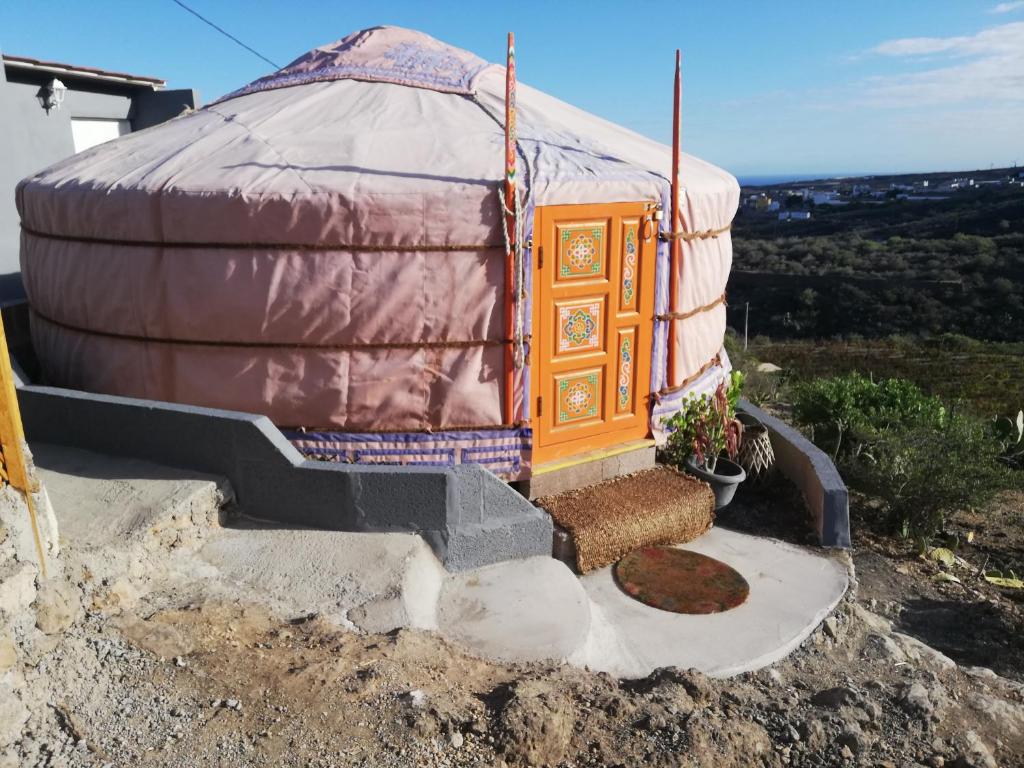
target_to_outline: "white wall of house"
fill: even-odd
[[[123,119],[100,119],[72,117],[70,121],[74,150],[77,153],[97,145],[117,138],[131,132],[131,125],[129,120]]]

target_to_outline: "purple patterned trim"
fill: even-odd
[[[528,426],[515,428],[490,430],[421,432],[368,433],[333,431],[313,431],[281,430],[285,437],[292,442],[326,442],[339,443],[370,442],[433,442],[469,440],[491,440],[509,438],[523,438],[527,444],[532,444],[532,431]]]
[[[440,466],[455,466],[455,450],[451,448],[417,448],[414,452],[403,449],[369,449],[359,448],[354,451],[354,463],[387,463]],[[444,456],[444,461],[429,461],[409,459],[393,462],[370,460],[372,461],[362,461],[366,457],[392,457],[396,458],[414,456],[429,456],[427,455]]]
[[[474,56],[467,62],[445,49],[431,50],[410,42],[402,42],[382,53],[382,64],[342,64],[323,66],[307,71],[288,71],[288,67],[244,86],[214,102],[218,103],[248,94],[317,82],[351,79],[415,87],[449,93],[468,95],[472,93],[472,84],[475,77],[491,64]]]
[[[446,431],[434,433],[365,433],[284,431],[285,435],[301,453],[307,456],[329,458],[359,464],[385,464],[453,467],[459,464],[479,464],[505,480],[519,479],[528,473],[532,451],[532,432],[528,427],[510,429],[459,431]]]
[[[668,320],[654,320],[654,327],[651,373],[651,392],[659,392],[663,387],[667,379]],[[655,303],[657,316],[669,311],[670,299],[669,294],[671,262],[670,243],[659,238],[656,253]],[[667,182],[662,189],[661,199],[663,211],[670,211],[671,185]],[[669,216],[663,216],[661,223],[661,230],[666,233],[670,232]],[[652,428],[656,427],[652,419]]]

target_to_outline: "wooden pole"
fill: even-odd
[[[47,577],[46,563],[39,530],[33,494],[38,487],[28,468],[23,447],[25,441],[3,322],[0,316],[0,475],[3,483],[8,483],[22,494],[26,502],[37,555],[42,576]]]
[[[509,31],[507,41],[507,56],[505,106],[505,176],[504,197],[508,251],[506,255],[506,289],[505,293],[506,325],[505,365],[506,371],[506,390],[504,414],[505,424],[513,424],[515,416],[514,390],[515,382],[515,356],[516,286],[515,261],[517,230],[516,205],[516,87],[514,34]]]
[[[678,311],[679,274],[681,259],[680,193],[679,186],[680,160],[680,119],[681,97],[681,53],[677,48],[675,62],[673,113],[672,165],[670,227],[671,234],[670,249],[670,269],[669,312]],[[676,385],[676,340],[678,320],[669,320],[668,370],[667,379],[670,387]]]
[[[744,351],[747,351],[748,347],[748,339],[749,317],[749,302],[745,302],[745,307],[744,332]]]

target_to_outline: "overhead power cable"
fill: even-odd
[[[277,64],[250,46],[240,40],[213,22],[203,16],[180,0],[171,0],[176,4],[225,36],[240,46],[244,48],[272,66],[276,69],[280,69],[282,67]]]

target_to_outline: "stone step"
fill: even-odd
[[[654,440],[639,440],[611,448],[594,451],[535,465],[529,479],[511,484],[529,499],[552,495],[593,485],[656,466],[656,451]]]

